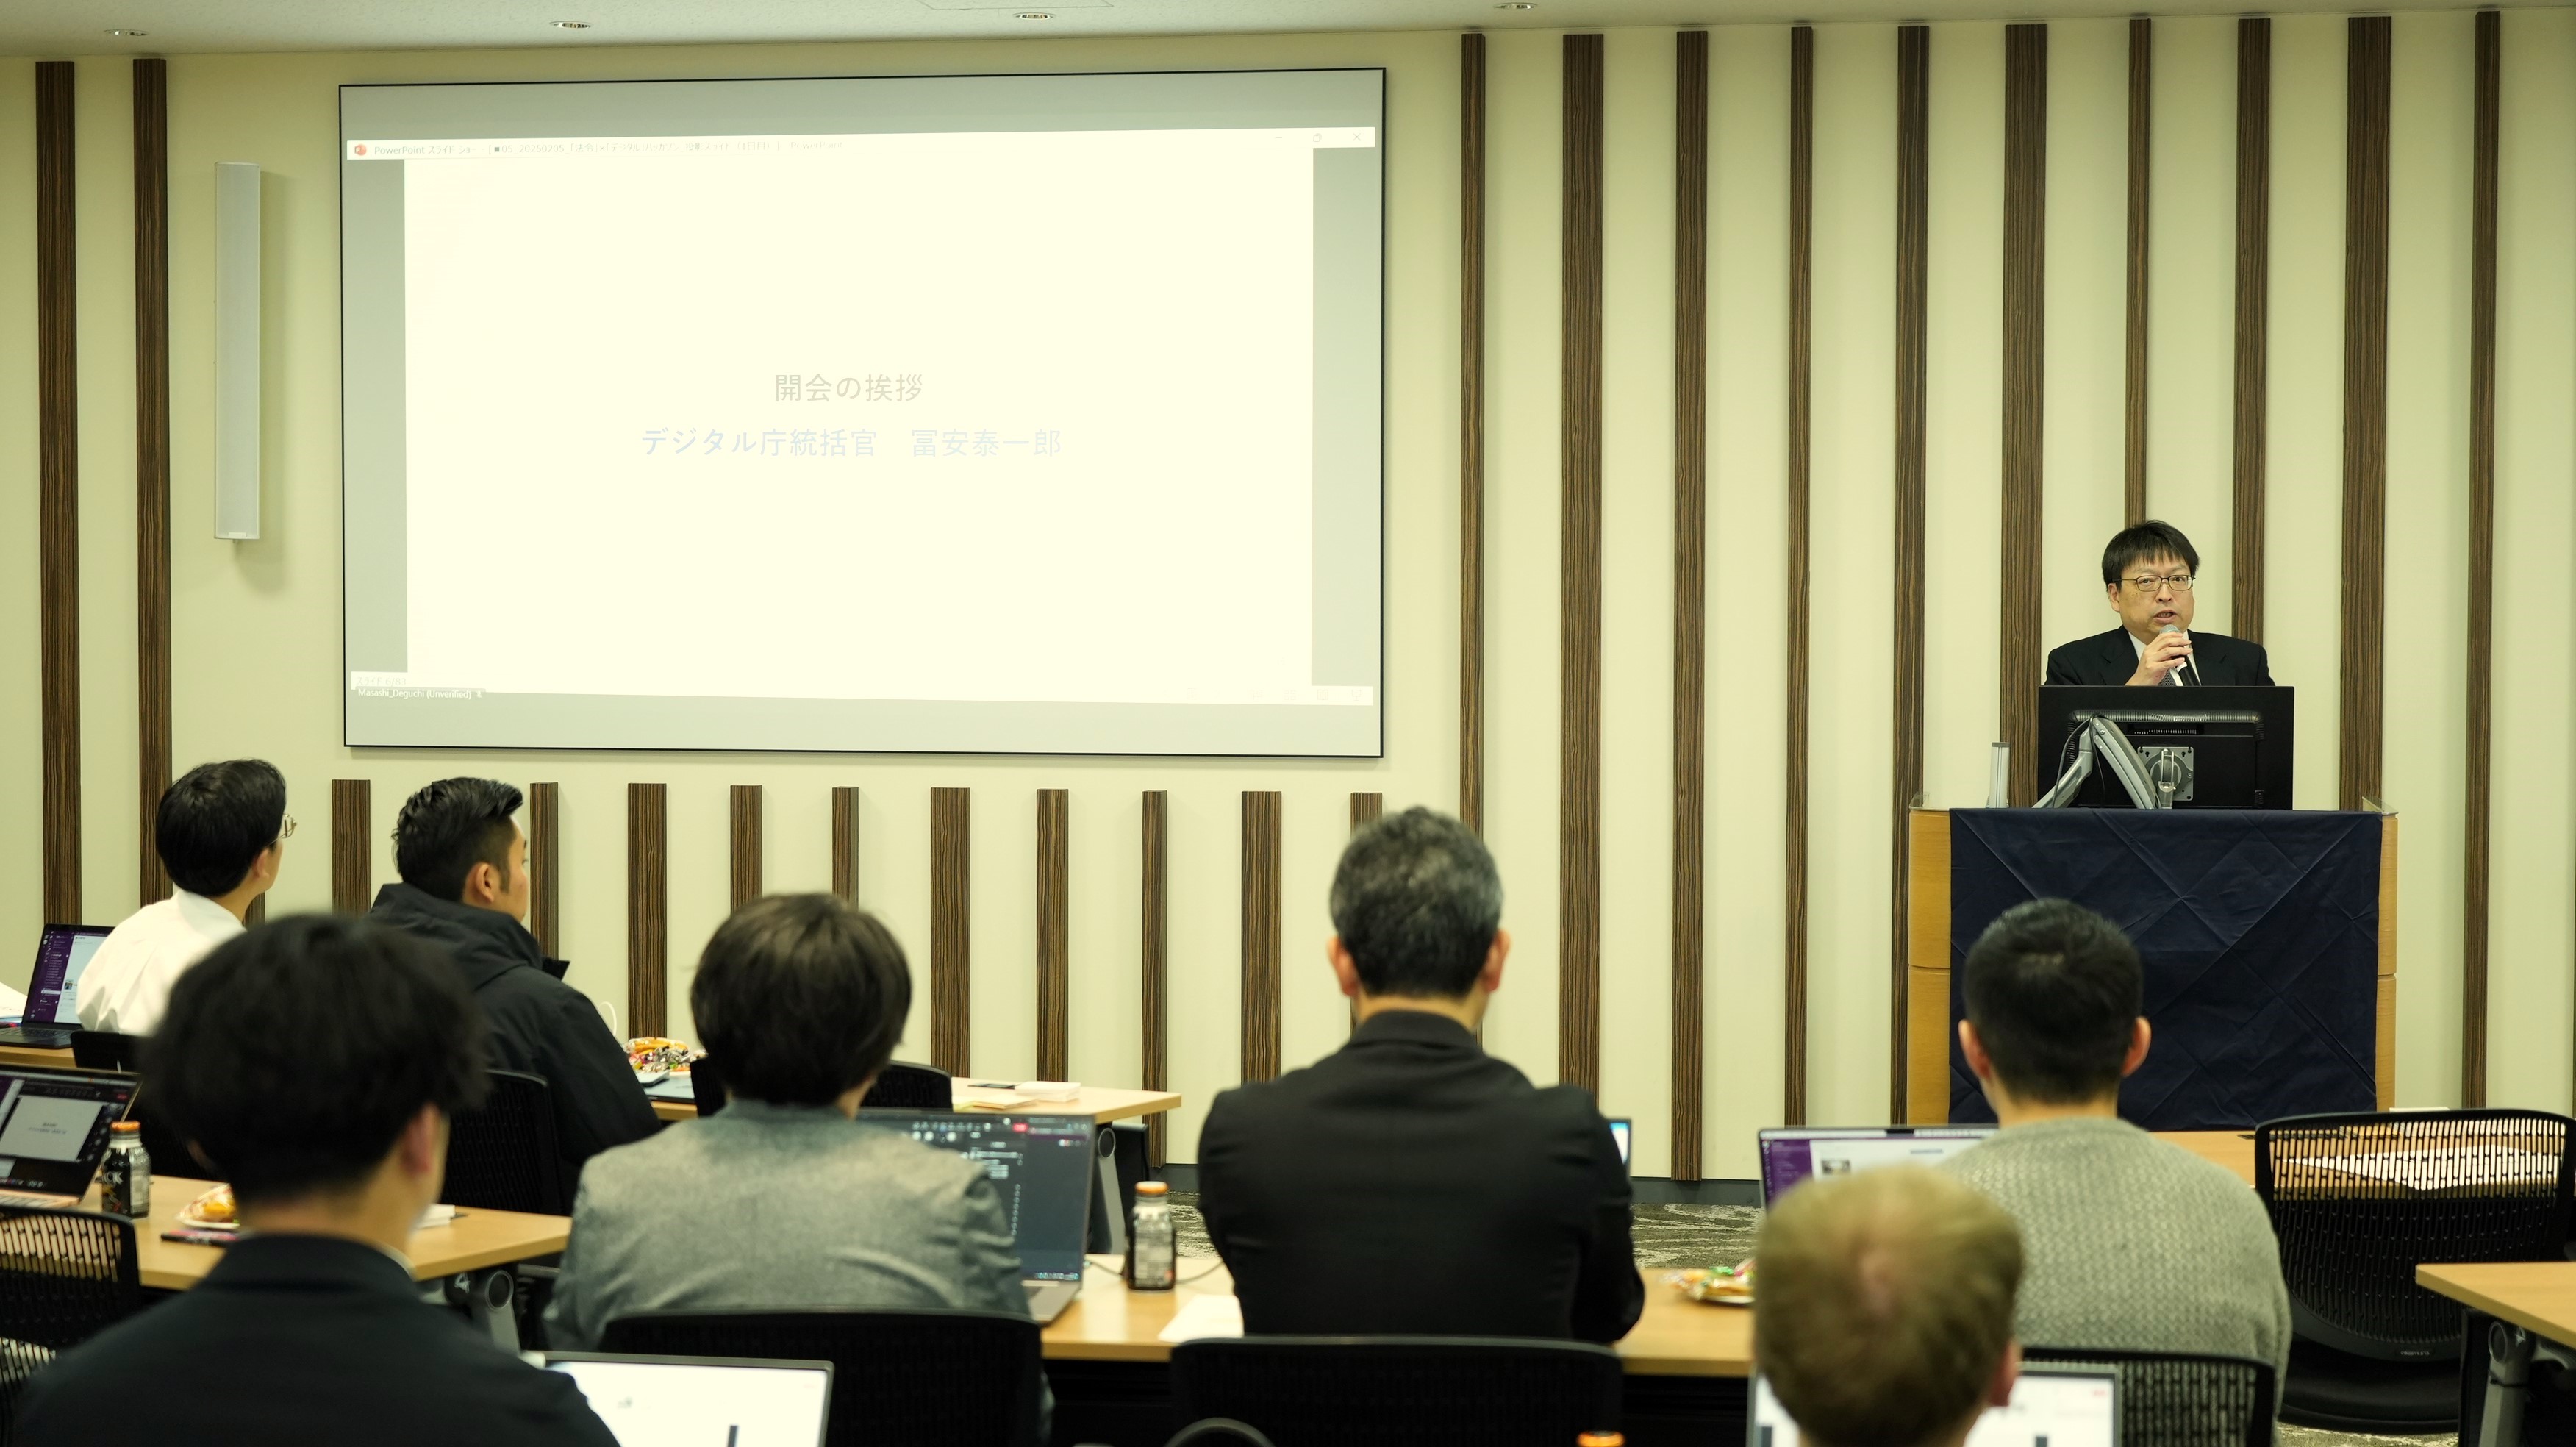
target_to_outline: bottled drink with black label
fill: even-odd
[[[1176,1244],[1174,1226],[1170,1213],[1167,1182],[1147,1181],[1136,1185],[1136,1204],[1130,1232],[1130,1261],[1129,1282],[1131,1289],[1145,1291],[1171,1290],[1174,1284]]]
[[[124,1121],[112,1125],[110,1147],[101,1172],[101,1209],[107,1214],[139,1219],[150,1215],[151,1163],[140,1139],[138,1122]]]

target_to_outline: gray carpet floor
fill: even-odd
[[[1636,1206],[1634,1232],[1636,1261],[1650,1273],[1693,1266],[1731,1265],[1751,1255],[1760,1215],[1757,1207],[1661,1204]],[[2334,1432],[2286,1425],[2281,1428],[2282,1447],[2455,1447],[2453,1435],[2390,1437]],[[1171,1198],[1179,1249],[1184,1256],[1214,1255],[1191,1194],[1175,1192]]]

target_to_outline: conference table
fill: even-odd
[[[0,1066],[17,1066],[41,1068],[68,1069],[76,1068],[72,1053],[68,1048],[50,1049],[12,1045],[0,1045]]]
[[[1184,1103],[1180,1093],[1084,1086],[1072,1100],[1052,1101],[1023,1098],[1012,1091],[978,1088],[964,1081],[952,1079],[952,1106],[957,1111],[988,1110],[1003,1114],[1088,1116],[1096,1126],[1171,1111]],[[693,1100],[685,1097],[686,1082],[674,1077],[676,1088],[669,1082],[648,1091],[656,1117],[668,1122],[692,1121],[699,1116]]]

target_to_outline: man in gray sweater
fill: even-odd
[[[2003,1128],[1989,1141],[1951,1160],[1948,1168],[2004,1206],[2020,1224],[2028,1260],[2017,1312],[2017,1336],[2025,1344],[2233,1355],[2268,1361],[2285,1380],[2292,1331],[2289,1305],[2271,1225],[2255,1194],[2236,1176],[2118,1118],[2119,1085],[2147,1056],[2152,1031],[2142,1014],[2142,970],[2135,948],[2112,922],[2065,900],[2037,900],[2008,911],[1983,933],[1965,960],[1960,1044]]]

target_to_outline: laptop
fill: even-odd
[[[1020,1258],[1030,1313],[1041,1324],[1053,1321],[1070,1305],[1082,1284],[1093,1177],[1094,1122],[1086,1115],[1019,1115],[862,1109],[860,1121],[907,1132],[920,1143],[954,1152],[982,1166],[1000,1197]]]
[[[2024,1363],[2008,1406],[1987,1408],[1966,1438],[1966,1447],[2119,1447],[2119,1423],[2116,1375],[2110,1368],[2076,1364]],[[1801,1431],[1779,1404],[1764,1376],[1755,1375],[1747,1447],[1801,1447]]]
[[[137,1091],[138,1077],[128,1074],[0,1066],[0,1205],[76,1208],[88,1190],[109,1148],[110,1128],[125,1115]]]
[[[568,1353],[527,1353],[536,1364],[571,1377],[620,1447],[672,1447],[676,1444],[704,1444],[708,1447],[822,1447],[827,1426],[833,1368],[830,1362]]]
[[[1632,1118],[1608,1118],[1607,1123],[1624,1166],[1631,1163],[1633,1124]]]
[[[1985,1140],[1996,1130],[1992,1125],[1944,1125],[1915,1127],[1847,1128],[1778,1128],[1761,1130],[1758,1137],[1764,1205],[1767,1209],[1780,1195],[1812,1175],[1838,1175],[1896,1163],[1936,1164]]]
[[[105,926],[47,924],[43,928],[22,1024],[0,1028],[0,1045],[61,1049],[70,1047],[72,1032],[80,1027],[77,1009],[77,985],[81,974],[113,928]]]

